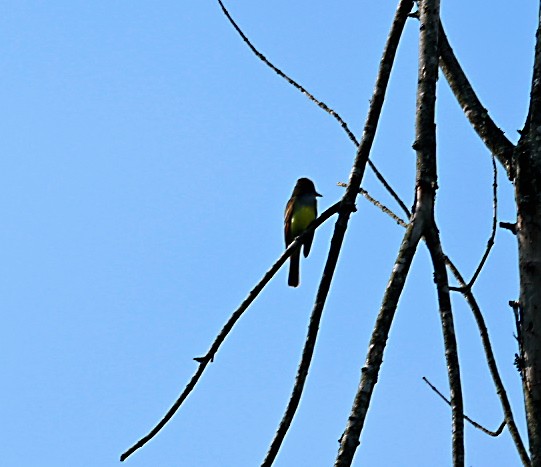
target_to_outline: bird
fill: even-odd
[[[314,183],[309,178],[299,178],[296,183],[291,196],[286,205],[284,220],[284,231],[286,248],[291,244],[296,237],[303,233],[306,229],[317,217],[317,197],[323,196],[316,191]],[[288,285],[292,287],[297,287],[300,283],[299,274],[300,256],[301,246],[290,256],[290,266],[288,278]],[[314,236],[313,232],[303,240],[304,257],[308,256]]]

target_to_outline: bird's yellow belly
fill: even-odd
[[[315,211],[313,207],[302,207],[297,209],[292,217],[291,222],[291,233],[293,237],[300,235],[308,226],[315,218]]]

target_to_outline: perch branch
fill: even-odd
[[[234,325],[280,268],[296,249],[300,247],[304,238],[314,231],[318,227],[333,215],[337,213],[341,203],[335,203],[321,214],[309,227],[306,231],[295,239],[288,247],[255,287],[250,292],[247,297],[231,316],[215,339],[209,350],[205,356],[195,358],[199,365],[196,371],[178,398],[169,410],[155,427],[147,434],[121,455],[120,460],[123,461],[153,438],[168,422],[174,415],[195,387],[202,375],[209,362],[213,361],[215,355],[229,333],[233,329]]]

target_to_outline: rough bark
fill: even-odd
[[[520,289],[520,321],[522,342],[519,342],[524,378],[524,393],[530,445],[530,454],[532,466],[541,466],[541,165],[540,150],[534,151],[527,150],[521,152],[517,158],[516,192],[517,210],[517,232],[519,255]],[[541,132],[541,125],[529,133]],[[530,141],[539,147],[539,142]]]
[[[526,413],[530,446],[531,466],[536,467],[541,466],[541,11],[540,20],[537,32],[537,36],[529,113],[523,136],[516,152],[516,168],[515,191],[517,207],[517,234],[519,254],[520,294],[519,304],[521,333],[520,349]]]

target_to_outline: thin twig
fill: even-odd
[[[394,213],[394,212],[374,198],[365,190],[361,188],[359,193],[364,196],[366,199],[377,207],[383,212],[388,215],[395,220],[397,224],[403,227],[407,227],[407,223],[402,219]]]
[[[477,279],[485,263],[494,244],[496,234],[497,226],[498,203],[497,188],[497,167],[494,155],[492,153],[493,177],[493,211],[492,230],[490,238],[487,242],[487,246],[483,256],[473,276],[470,281],[467,285],[468,288],[471,288]]]
[[[498,208],[497,183],[497,167],[494,155],[492,153],[493,179],[493,213],[491,233],[489,240],[487,241],[487,245],[482,258],[475,272],[469,282],[463,287],[450,287],[450,290],[462,292],[464,288],[471,289],[482,270],[487,260],[491,250],[494,244],[498,222],[497,221]]]
[[[407,223],[397,215],[393,211],[371,196],[367,190],[360,188],[359,191],[360,194],[371,203],[377,207],[384,213],[391,217],[397,224],[403,227],[407,227]],[[348,184],[340,182],[336,185],[346,188]]]
[[[234,20],[221,0],[217,0],[224,14],[230,23],[240,36],[244,42],[257,57],[266,65],[291,85],[298,90],[319,107],[332,116],[340,125],[346,133],[348,137],[354,144],[358,148],[359,142],[347,124],[338,113],[329,107],[323,102],[318,99],[305,88],[287,75],[266,58],[252,43]],[[382,175],[373,162],[369,158],[368,164],[374,173],[376,177],[404,211],[409,218],[410,215],[409,210],[399,196]]]
[[[323,102],[319,100],[305,88],[287,75],[266,58],[252,43],[234,20],[221,0],[217,0],[225,16],[233,27],[241,37],[243,41],[259,59],[281,77],[307,97],[311,101],[315,103],[319,107],[336,119],[337,121],[346,133],[351,141],[357,146],[359,144],[355,136],[345,121],[341,117],[339,114],[329,107]]]
[[[385,188],[395,200],[400,207],[408,218],[412,216],[410,211],[402,200],[386,180],[376,167],[369,157],[368,162],[369,167],[371,168],[375,175]]]
[[[335,118],[346,133],[355,146],[360,145],[353,133],[349,128],[348,124],[344,121],[340,115],[323,102],[318,99],[305,88],[287,75],[270,61],[258,50],[255,47],[250,40],[235,21],[221,0],[217,0],[223,12],[226,17],[245,43],[256,56],[259,59],[279,76],[284,79],[296,89],[306,96],[311,101],[330,115]]]
[[[486,434],[493,437],[498,437],[502,432],[506,424],[505,419],[496,431],[492,431],[486,428],[473,420],[469,417],[467,415],[463,414],[464,419],[468,421],[471,425],[480,430]],[[443,399],[450,407],[451,403],[430,381],[425,377],[422,378],[429,387],[442,399]]]
[[[327,209],[308,227],[304,233],[296,238],[267,272],[260,281],[250,292],[247,297],[231,316],[215,339],[207,353],[202,357],[198,357],[195,359],[199,364],[198,368],[178,398],[169,410],[155,427],[147,434],[121,455],[120,460],[123,461],[153,438],[167,423],[174,415],[195,387],[209,362],[213,361],[215,355],[229,333],[233,329],[234,325],[280,268],[296,249],[300,247],[305,237],[309,235],[318,227],[332,216],[337,213],[341,203],[336,203]]]

